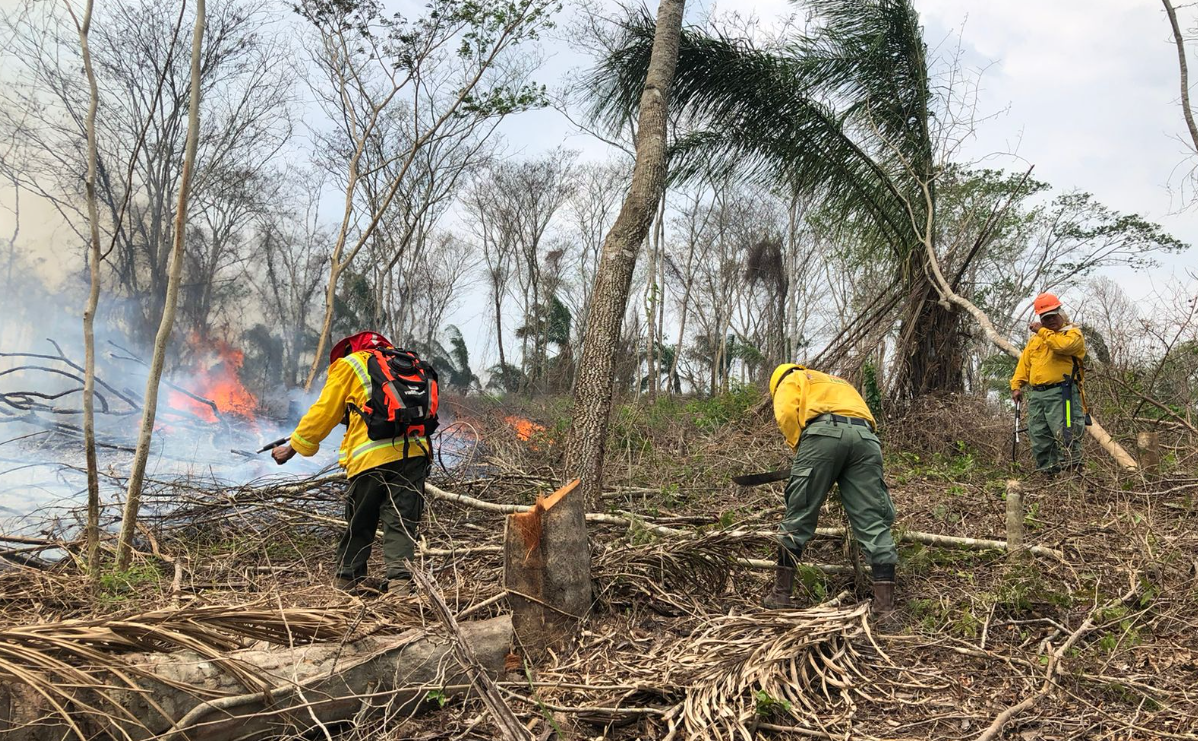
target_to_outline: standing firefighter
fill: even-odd
[[[1024,348],[1011,381],[1012,398],[1018,405],[1025,397],[1024,386],[1030,386],[1027,397],[1028,432],[1038,471],[1052,475],[1064,469],[1075,469],[1081,466],[1085,416],[1083,405],[1082,366],[1085,356],[1085,342],[1081,330],[1069,323],[1056,296],[1044,292],[1034,300],[1034,309],[1040,318],[1028,326],[1033,335]]]
[[[363,332],[339,341],[331,351],[328,378],[317,402],[306,413],[291,436],[290,443],[274,449],[273,457],[281,465],[298,453],[310,457],[319,450],[319,443],[340,423],[348,425],[340,449],[339,463],[346,471],[350,482],[345,513],[347,527],[337,546],[337,587],[348,590],[361,586],[380,519],[383,527],[382,546],[387,573],[381,590],[407,594],[411,588],[411,575],[404,563],[414,555],[414,538],[422,515],[424,483],[431,458],[429,437],[437,425],[437,381],[435,371],[411,352],[394,349],[388,339],[374,332]]]
[[[785,494],[786,511],[782,522],[776,579],[773,591],[764,601],[767,608],[793,607],[791,596],[796,564],[801,558],[804,546],[814,536],[820,509],[833,484],[839,485],[841,499],[857,542],[872,564],[874,608],[881,612],[892,610],[897,552],[891,531],[895,510],[883,478],[882,452],[870,409],[857,391],[843,379],[792,364],[781,364],[773,373],[769,384],[776,420],[788,443],[796,450]]]

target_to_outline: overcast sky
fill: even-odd
[[[1035,177],[1051,184],[1057,193],[1076,189],[1094,193],[1105,205],[1121,211],[1141,213],[1187,243],[1198,244],[1198,210],[1183,211],[1177,187],[1195,161],[1181,140],[1186,128],[1180,107],[1177,58],[1164,9],[1156,0],[915,0],[930,51],[951,56],[960,44],[965,66],[981,77],[977,112],[984,119],[961,155],[989,167],[1024,170],[1033,164]],[[607,156],[606,147],[587,136],[578,134],[562,116],[551,110],[524,114],[505,124],[502,129],[514,154],[532,154],[562,142],[589,157]],[[763,27],[779,26],[790,16],[802,13],[802,6],[782,0],[736,0],[732,2],[688,2],[687,20],[696,23],[708,13],[738,12],[757,16]],[[1116,278],[1132,297],[1146,297],[1175,276],[1185,277],[1187,269],[1198,270],[1198,252],[1165,257],[1161,269]],[[550,45],[542,80],[551,86],[564,71],[586,62],[560,40]],[[481,308],[461,308],[453,320],[478,331],[466,333],[473,349],[487,345]],[[1182,11],[1183,25],[1194,27],[1194,13]],[[1198,75],[1198,59],[1191,52],[1190,67]]]
[[[967,66],[985,71],[981,79],[980,114],[1000,114],[983,122],[964,152],[967,158],[995,166],[1021,170],[1034,163],[1036,177],[1052,184],[1057,191],[1080,189],[1095,193],[1104,204],[1121,211],[1139,211],[1188,243],[1198,242],[1196,212],[1183,213],[1175,189],[1186,170],[1187,149],[1180,140],[1185,126],[1178,103],[1178,74],[1176,53],[1161,5],[1147,0],[916,0],[929,47],[947,52],[962,42]],[[531,155],[562,143],[582,151],[585,160],[607,156],[603,145],[573,130],[562,116],[550,110],[521,114],[502,127],[512,155]],[[713,10],[754,14],[768,27],[803,9],[784,0],[740,0],[716,4],[688,2],[688,19],[696,19]],[[561,38],[549,41],[541,80],[553,88],[565,73],[587,63]],[[1168,259],[1164,269],[1122,281],[1133,295],[1143,296],[1163,280],[1198,266],[1198,260],[1193,252]],[[23,220],[23,243],[46,255],[53,223],[28,202]],[[465,307],[452,319],[464,325],[479,324],[478,338],[485,324],[476,307]],[[12,232],[11,214],[0,209],[0,235]],[[11,203],[11,193],[0,190],[0,203]],[[0,0],[0,8],[12,8],[17,0]],[[1191,67],[1198,72],[1198,61],[1191,53]],[[1196,26],[1192,9],[1186,25]]]

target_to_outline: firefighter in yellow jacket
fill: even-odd
[[[424,480],[428,472],[428,438],[373,441],[368,436],[366,423],[349,408],[366,408],[371,396],[367,362],[372,350],[392,347],[388,339],[374,332],[363,332],[339,341],[331,351],[328,377],[319,398],[300,421],[287,444],[274,449],[272,455],[281,466],[297,453],[309,458],[317,453],[321,443],[339,423],[347,423],[338,462],[345,469],[350,482],[345,511],[347,526],[337,546],[337,587],[348,590],[359,588],[365,579],[369,555],[380,519],[383,527],[382,545],[387,576],[381,590],[404,594],[411,590],[411,575],[403,562],[414,557],[415,537],[423,510]]]
[[[775,585],[764,604],[774,609],[793,606],[791,598],[796,562],[800,561],[805,544],[814,536],[820,509],[833,484],[839,484],[840,496],[855,537],[872,566],[874,606],[881,613],[893,608],[895,568],[898,559],[891,529],[896,512],[884,482],[881,444],[875,433],[873,416],[859,393],[843,379],[793,364],[782,364],[773,373],[769,384],[776,421],[795,454],[787,487]]]
[[[1086,354],[1084,337],[1080,329],[1069,322],[1058,297],[1044,292],[1034,300],[1034,309],[1040,319],[1028,325],[1032,336],[1023,350],[1010,383],[1012,398],[1018,404],[1026,398],[1028,432],[1038,470],[1049,475],[1057,474],[1062,468],[1077,469],[1082,463],[1082,441],[1085,423],[1082,387],[1082,365]]]

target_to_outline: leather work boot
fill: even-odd
[[[895,565],[889,564],[873,563],[871,567],[873,583],[873,613],[880,615],[885,615],[891,613],[894,607]]]
[[[414,593],[413,584],[411,579],[397,578],[394,578],[383,581],[380,591],[391,596],[397,596],[401,598],[405,598],[409,597]]]
[[[894,608],[894,593],[895,581],[873,581],[873,611],[881,616],[892,612]]]
[[[772,591],[763,599],[763,606],[768,609],[791,609],[796,606],[791,597],[795,574],[796,555],[784,547],[779,547],[778,564],[775,574],[775,583]]]
[[[363,581],[359,578],[353,578],[339,575],[335,578],[334,587],[342,591],[351,593],[357,590]]]

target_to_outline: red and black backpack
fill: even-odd
[[[431,436],[438,426],[438,377],[434,368],[412,351],[393,348],[369,350],[367,369],[371,383],[371,397],[361,410],[354,404],[347,405],[366,423],[368,438],[377,441],[414,437],[419,438]]]

